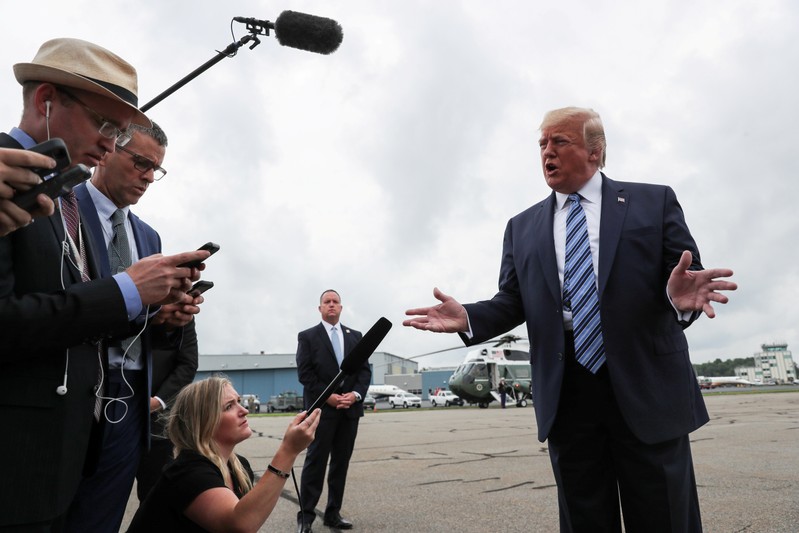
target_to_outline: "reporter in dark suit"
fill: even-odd
[[[108,422],[104,427],[102,449],[96,471],[83,479],[68,514],[65,531],[79,533],[85,531],[116,533],[120,527],[141,456],[149,448],[152,363],[151,338],[153,332],[164,328],[156,317],[157,308],[147,308],[136,320],[139,337],[137,350],[126,350],[126,343],[119,339],[108,347],[106,397],[110,399],[104,413]],[[168,142],[166,133],[154,122],[151,127],[132,125],[127,129],[132,138],[130,142],[103,157],[89,182],[78,185],[75,189],[83,220],[89,228],[96,247],[108,251],[100,259],[101,277],[111,277],[113,268],[120,268],[121,256],[132,263],[161,252],[161,240],[157,232],[131,211],[151,185],[167,173],[162,167]],[[176,326],[181,328],[199,309],[191,297],[185,295],[186,318]],[[124,240],[118,241],[117,230]],[[173,332],[175,338],[181,332]],[[160,310],[166,312],[170,306]]]
[[[730,269],[703,269],[674,192],[667,186],[616,182],[599,172],[605,162],[605,139],[600,116],[589,109],[567,108],[548,112],[541,127],[540,148],[544,176],[553,194],[510,220],[505,233],[498,293],[490,300],[464,306],[435,289],[438,306],[408,310],[405,325],[428,331],[459,332],[467,345],[482,342],[526,322],[531,348],[534,402],[539,441],[547,440],[558,489],[561,532],[621,532],[621,504],[626,532],[696,532],[702,529],[688,434],[709,420],[689,357],[684,330],[703,311],[711,318],[716,316],[711,303],[726,303],[729,299],[717,291],[736,289],[736,284],[716,278],[732,276]],[[587,222],[587,277],[598,299],[598,357],[588,369],[575,356],[576,299],[564,295],[566,224],[574,193]]]
[[[340,513],[343,501],[347,472],[357,434],[359,420],[364,414],[362,399],[366,394],[371,378],[370,366],[365,362],[358,374],[348,375],[338,390],[333,393],[322,408],[321,420],[314,441],[308,448],[301,476],[301,493],[302,507],[297,516],[299,532],[312,532],[311,525],[315,517],[315,508],[322,492],[327,464],[330,458],[330,471],[328,477],[328,498],[324,513],[324,524],[339,529],[351,529],[352,523],[342,518]],[[363,335],[339,323],[342,306],[339,294],[333,289],[322,292],[319,308],[322,318],[321,323],[298,334],[298,345],[296,357],[299,381],[304,387],[304,401],[306,409],[315,401],[338,374],[341,360],[346,357]],[[340,354],[335,353],[334,342],[341,348]]]
[[[204,259],[209,254],[197,252],[147,259],[113,278],[99,279],[99,260],[106,252],[96,249],[85,227],[76,224],[74,239],[63,216],[70,201],[61,198],[56,212],[0,239],[0,416],[12,429],[0,442],[0,452],[6,459],[0,491],[0,527],[14,527],[28,531],[48,531],[60,521],[72,500],[83,472],[95,466],[99,449],[89,443],[93,429],[100,429],[94,418],[95,396],[100,361],[105,357],[105,338],[130,335],[132,321],[146,305],[176,302],[199,273],[175,266],[190,259]],[[0,136],[0,147],[28,148],[51,137],[64,139],[73,162],[93,166],[126,137],[124,132],[132,121],[150,126],[149,120],[137,110],[137,79],[135,69],[110,51],[88,42],[75,39],[54,39],[43,44],[32,62],[14,65],[15,76],[23,87],[23,113],[18,127]]]

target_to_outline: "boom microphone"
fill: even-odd
[[[281,45],[326,55],[335,51],[341,43],[343,39],[342,27],[335,20],[291,11],[283,11],[275,21],[275,31],[277,40]]]
[[[342,28],[337,22],[331,19],[292,11],[283,11],[274,22],[245,17],[233,17],[234,21],[247,24],[248,29],[264,29],[268,36],[268,29],[274,29],[278,41],[281,45],[326,55],[335,51],[343,40]]]
[[[392,323],[384,317],[381,317],[353,348],[351,352],[343,359],[338,374],[311,406],[307,410],[307,414],[309,414],[325,402],[336,388],[340,385],[346,375],[357,373],[361,367],[374,352],[392,327]]]

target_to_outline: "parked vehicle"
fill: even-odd
[[[433,407],[439,406],[444,405],[442,406],[448,407],[451,405],[455,405],[464,406],[464,400],[459,397],[449,390],[442,390],[438,392],[438,393],[431,397],[431,403]]]
[[[368,394],[362,399],[363,406],[365,410],[375,410],[376,406],[376,401],[374,397]]]
[[[300,411],[303,407],[303,397],[294,392],[285,392],[280,394],[271,396],[267,404],[267,412],[270,413],[277,411],[285,412],[294,411]]]
[[[400,406],[404,408],[412,407],[421,408],[421,398],[412,394],[403,391],[397,393],[393,396],[389,398],[389,403],[393,409],[394,407]]]
[[[260,413],[260,401],[258,395],[254,394],[242,394],[240,402],[242,406],[246,408],[251,413]]]

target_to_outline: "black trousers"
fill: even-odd
[[[159,479],[161,475],[163,468],[174,460],[173,455],[174,444],[168,439],[153,435],[150,441],[150,450],[143,455],[140,461],[136,476],[136,480],[137,496],[140,502],[143,502],[149,492]]]
[[[566,337],[567,350],[566,365],[557,417],[548,439],[550,457],[558,488],[561,533],[621,533],[622,514],[626,533],[690,533],[702,531],[700,513],[688,435],[664,442],[648,445],[634,436],[624,420],[614,395],[606,364],[596,374],[592,374],[575,360],[573,340],[570,333]]]
[[[359,418],[350,418],[342,411],[334,411],[330,413],[324,413],[316,432],[316,437],[307,450],[301,477],[301,499],[302,507],[297,516],[298,523],[311,524],[315,517],[315,508],[321,496],[328,460],[331,460],[328,476],[328,498],[324,513],[324,517],[331,517],[339,513],[342,506],[348,468],[358,430]]]
[[[120,370],[110,370],[106,378],[106,397],[115,399],[107,402],[102,415],[106,417],[103,430],[103,445],[96,472],[82,480],[75,499],[68,512],[65,529],[68,533],[115,533],[119,531],[144,445],[144,435],[149,414],[147,410],[147,376],[144,370],[124,371],[124,378]]]

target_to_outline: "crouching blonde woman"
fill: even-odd
[[[175,447],[175,461],[165,468],[160,478],[138,510],[127,533],[151,533],[155,531],[188,532],[256,532],[265,522],[276,504],[295,459],[312,441],[319,422],[320,410],[316,410],[306,418],[304,412],[297,415],[290,424],[267,470],[257,483],[253,484],[253,473],[246,459],[234,453],[235,446],[252,435],[247,419],[248,410],[239,404],[239,396],[227,378],[215,376],[188,385],[180,392],[170,413],[167,425],[168,435]]]

